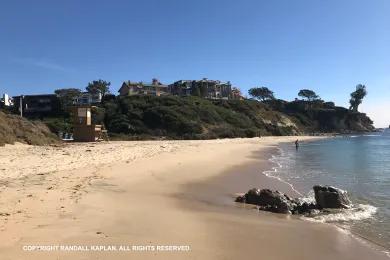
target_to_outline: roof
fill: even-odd
[[[57,95],[55,94],[36,94],[32,95],[25,95],[13,96],[13,98],[20,98],[21,96],[26,97],[57,97]]]
[[[135,86],[133,85],[137,85],[140,83],[136,82],[131,82],[130,80],[128,81],[124,81],[122,84],[122,85],[118,91],[119,93],[123,87],[128,87],[132,85]]]
[[[160,83],[156,85],[157,84],[149,83],[142,83],[141,81],[142,86],[150,87],[154,87],[158,86],[159,87],[168,87],[168,85],[165,85]]]
[[[174,82],[173,84],[177,83],[192,82],[205,82],[221,85],[227,84],[225,85],[231,85],[231,83],[229,81],[225,82],[223,82],[219,80],[212,80],[205,78],[204,79],[196,80],[179,80]]]
[[[129,80],[127,81],[125,81],[122,83],[129,86],[130,85],[138,85],[142,83],[140,82],[133,82]]]
[[[186,83],[195,81],[193,80],[177,80],[179,81],[176,81],[172,84],[181,83]]]
[[[159,83],[157,85],[152,83],[152,82],[145,83],[143,82],[138,82],[124,81],[122,84],[121,88],[117,91],[120,92],[123,87],[126,87],[135,86],[139,88],[146,87],[153,87],[168,88],[168,85],[163,84]]]

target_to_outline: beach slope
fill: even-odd
[[[199,141],[171,141],[119,142],[43,147],[17,145],[0,148],[1,159],[0,222],[0,259],[246,259],[388,259],[385,255],[368,243],[357,239],[333,226],[303,221],[291,216],[279,215],[258,211],[247,205],[238,205],[233,202],[236,195],[254,187],[278,189],[292,196],[298,195],[288,184],[266,177],[261,171],[271,168],[269,160],[280,142],[289,142],[293,145],[294,137],[268,137],[264,138]],[[37,250],[36,245],[67,246],[62,248],[48,247]],[[299,137],[303,142],[311,137]]]

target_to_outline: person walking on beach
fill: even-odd
[[[297,151],[299,147],[299,141],[298,138],[295,142],[295,145]]]

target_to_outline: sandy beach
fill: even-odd
[[[55,146],[31,146],[20,144],[0,146],[0,259],[241,259],[245,258],[272,259],[390,259],[386,255],[369,243],[331,225],[307,222],[291,216],[260,212],[247,205],[238,205],[233,198],[253,187],[278,189],[294,197],[299,195],[287,184],[263,175],[262,171],[270,169],[272,165],[268,160],[281,142],[293,142],[297,137],[267,137],[263,138],[210,140],[204,141],[147,141],[70,144]],[[299,137],[303,142],[313,137]],[[38,248],[34,246],[53,246]]]

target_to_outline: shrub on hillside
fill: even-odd
[[[59,139],[52,133],[50,131],[47,126],[40,121],[31,121],[20,117],[16,115],[6,114],[0,111],[0,145],[8,144],[12,144],[15,142],[20,142],[35,145],[43,145],[55,143],[59,143]]]
[[[324,119],[330,120],[325,110],[329,110],[329,104],[321,101],[316,102],[300,101],[288,102],[281,100],[275,100],[264,102],[259,102],[255,100],[211,100],[193,96],[185,97],[169,96],[159,97],[138,95],[140,96],[117,97],[104,103],[105,115],[105,122],[109,132],[119,135],[125,135],[132,139],[147,136],[155,138],[194,139],[202,139],[242,137],[251,137],[265,135],[291,135],[306,132],[322,131]],[[346,120],[348,110],[334,107],[331,119]],[[334,131],[343,124],[329,124],[325,131]],[[361,119],[362,125],[369,121]],[[348,124],[357,128],[357,124]]]

